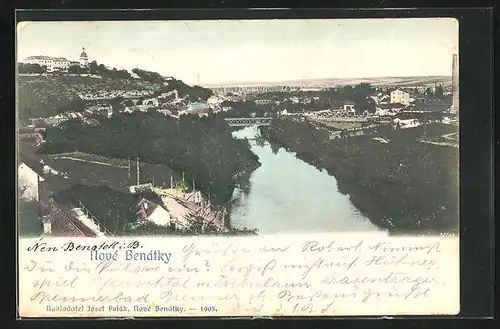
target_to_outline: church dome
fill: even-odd
[[[80,56],[82,58],[87,58],[88,57],[86,53],[84,48],[82,48],[82,52]]]

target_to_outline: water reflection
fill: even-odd
[[[348,196],[342,194],[338,191],[336,179],[325,171],[317,169],[301,160],[296,158],[294,154],[276,146],[272,146],[266,141],[260,138],[257,127],[249,127],[232,133],[235,138],[249,138],[253,153],[257,154],[262,165],[251,174],[250,181],[250,186],[243,188],[235,188],[230,206],[230,216],[232,225],[239,228],[257,228],[260,234],[281,233],[301,233],[355,231],[376,231],[380,230],[358,211],[351,203]]]

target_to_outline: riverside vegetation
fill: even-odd
[[[273,121],[272,127],[261,127],[261,134],[271,142],[296,153],[300,159],[320,169],[325,169],[337,179],[339,191],[350,196],[351,202],[375,224],[392,232],[418,232],[422,233],[443,232],[453,232],[458,230],[459,177],[458,166],[459,157],[457,148],[438,146],[420,142],[421,139],[457,132],[458,127],[436,123],[428,124],[414,128],[395,130],[389,127],[379,129],[377,136],[386,139],[389,143],[381,143],[368,135],[330,141],[328,132],[317,128],[308,121],[286,120]]]
[[[48,127],[46,131],[47,141],[38,152],[43,153],[62,153],[79,151],[123,159],[140,157],[142,162],[164,164],[178,172],[184,172],[187,183],[194,180],[198,189],[211,198],[212,203],[223,204],[229,200],[233,192],[236,176],[252,171],[260,165],[258,158],[250,149],[248,141],[233,139],[231,131],[223,119],[215,117],[201,118],[194,116],[183,116],[177,119],[155,112],[146,113],[136,112],[132,114],[117,114],[110,118],[101,118],[99,126],[89,126],[77,120],[70,120],[63,123],[58,127]]]

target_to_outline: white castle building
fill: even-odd
[[[79,61],[71,61],[63,57],[37,56],[30,56],[23,60],[22,62],[26,64],[37,64],[41,66],[45,66],[47,69],[47,71],[51,71],[60,70],[64,71],[68,69],[72,65],[79,65],[83,67],[87,67],[89,62],[87,53],[83,47],[80,56]]]

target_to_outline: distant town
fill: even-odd
[[[405,155],[395,149],[415,148],[412,157],[422,153],[428,164],[407,172],[395,181],[420,181],[430,168],[448,168],[458,147],[458,56],[450,58],[450,77],[429,77],[341,79],[313,83],[236,85],[230,86],[190,86],[180,80],[141,69],[121,70],[95,62],[83,48],[78,60],[35,55],[18,62],[18,170],[21,231],[27,235],[85,236],[188,234],[257,234],[259,227],[247,225],[234,226],[232,222],[231,203],[237,189],[245,190],[252,172],[259,169],[262,159],[249,140],[262,140],[274,147],[287,149],[312,166],[326,168],[350,196],[351,200],[374,225],[387,230],[454,229],[451,195],[440,196],[422,216],[435,219],[436,225],[422,220],[396,222],[399,213],[415,217],[428,201],[423,194],[429,188],[437,193],[436,182],[452,186],[440,176],[419,191],[409,188],[392,202],[387,213],[373,209],[384,205],[368,205],[368,196],[378,181],[389,181],[404,171]],[[382,171],[357,172],[358,184],[354,184],[351,167],[361,168],[356,159],[371,152],[383,152],[384,145],[395,145],[391,152],[397,159],[397,166],[383,153],[372,154],[376,162],[380,154]],[[239,130],[258,126],[256,138],[233,138]],[[333,161],[334,153],[350,160],[342,165]],[[433,155],[443,151],[447,152],[445,165]]]

